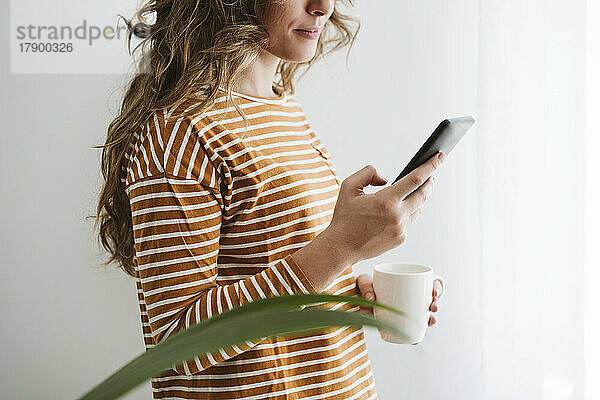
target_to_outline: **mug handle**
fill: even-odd
[[[440,281],[442,288],[441,292],[439,294],[438,292],[437,298],[441,298],[443,294],[445,291],[445,283],[443,278],[439,275],[434,273],[433,280],[433,281],[437,280]]]

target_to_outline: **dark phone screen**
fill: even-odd
[[[451,151],[471,127],[475,121],[472,116],[466,116],[462,117],[449,118],[442,121],[402,171],[399,176],[395,179],[393,183],[398,181],[428,160],[434,155],[441,151],[448,155]]]

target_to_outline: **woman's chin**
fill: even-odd
[[[315,54],[314,50],[312,53],[307,53],[299,54],[293,57],[288,58],[284,58],[286,61],[298,63],[302,63],[307,62],[313,59],[315,55]]]

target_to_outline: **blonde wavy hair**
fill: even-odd
[[[236,86],[244,69],[253,63],[268,41],[269,35],[265,26],[261,24],[270,5],[287,0],[189,0],[185,1],[167,0],[153,0],[143,3],[131,20],[122,17],[128,28],[128,42],[130,50],[132,34],[143,40],[130,54],[139,56],[140,66],[128,85],[117,116],[109,125],[105,144],[93,148],[102,148],[101,169],[104,180],[94,217],[99,243],[111,254],[104,266],[116,261],[119,268],[129,275],[135,277],[134,257],[135,253],[130,204],[122,181],[124,177],[125,153],[139,127],[144,125],[153,112],[172,107],[185,98],[200,96],[201,103],[195,111],[201,110],[214,102],[221,87],[230,99],[232,88]],[[272,86],[280,93],[294,93],[294,79],[299,69],[304,68],[302,75],[320,58],[334,51],[348,46],[348,56],[360,27],[359,18],[340,12],[340,6],[354,6],[354,0],[335,0],[335,9],[325,25],[318,41],[315,56],[308,62],[294,63],[281,60],[277,68],[276,81]],[[246,120],[239,108],[235,105],[238,112]]]

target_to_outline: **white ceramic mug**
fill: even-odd
[[[375,266],[373,274],[373,287],[376,297],[376,301],[395,308],[406,313],[406,317],[378,307],[373,307],[374,317],[389,322],[406,334],[408,338],[402,338],[389,332],[379,330],[382,339],[390,343],[411,344],[417,344],[421,342],[427,329],[429,318],[433,312],[429,310],[431,304],[433,300],[433,281],[439,280],[443,289],[437,294],[438,299],[443,295],[445,288],[444,279],[439,275],[434,273],[431,267],[417,264],[393,263],[384,263]]]

